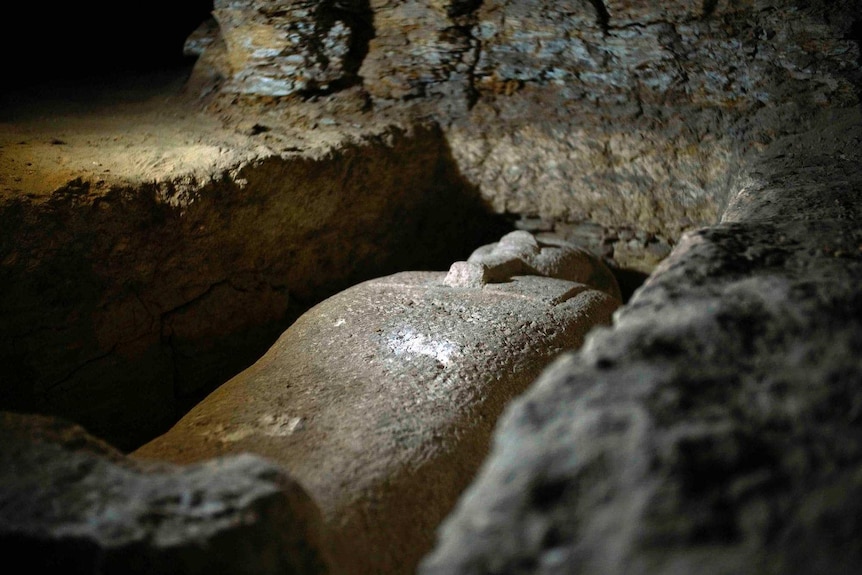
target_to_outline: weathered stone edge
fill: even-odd
[[[615,317],[614,327],[594,331],[582,349],[555,362],[526,394],[510,405],[495,433],[495,446],[478,477],[441,528],[438,546],[423,562],[419,573],[680,573],[850,573],[862,569],[862,555],[857,546],[862,484],[862,300],[857,287],[862,276],[862,232],[855,217],[859,210],[858,111],[840,113],[813,131],[779,142],[750,171],[721,224],[685,235],[673,253]],[[844,169],[834,170],[836,155]]]

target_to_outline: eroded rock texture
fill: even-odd
[[[747,150],[763,146],[821,107],[841,107],[855,102],[858,71],[854,4],[736,1],[651,3],[592,0],[440,1],[402,0],[370,3],[373,28],[359,71],[362,87],[379,110],[406,109],[436,117],[443,125],[461,171],[499,211],[572,222],[590,220],[606,225],[629,225],[673,239],[690,227],[716,222],[725,207],[734,178],[741,173]],[[279,29],[278,19],[268,19],[266,28]],[[237,51],[227,46],[228,59]],[[243,69],[254,75],[254,65]]]
[[[47,417],[0,413],[0,545],[9,570],[83,574],[288,574],[330,574],[326,540],[318,508],[299,485],[276,466],[252,455],[238,455],[186,467],[163,464],[146,466],[125,458],[121,453],[72,424]]]
[[[484,2],[475,14],[474,36],[480,44],[473,83],[479,97],[468,115],[454,122],[449,132],[454,154],[467,178],[477,183],[499,211],[536,214],[559,220],[592,220],[607,224],[628,223],[675,239],[687,227],[715,222],[721,213],[745,148],[771,140],[775,114],[804,115],[806,108],[854,101],[853,85],[843,80],[839,71],[855,69],[857,45],[842,38],[844,31],[830,28],[820,15],[779,4],[674,2],[661,4],[634,2],[517,2]],[[797,23],[786,27],[787,18]]]
[[[357,69],[366,48],[370,14],[358,1],[346,3],[332,1],[290,0],[275,2],[268,0],[215,0],[213,14],[218,23],[226,46],[229,78],[223,89],[229,92],[271,96],[307,95],[345,87],[356,82]]]
[[[824,114],[801,135],[776,141],[727,210],[724,223],[688,234],[615,319],[613,328],[594,332],[580,352],[559,360],[509,410],[496,434],[492,455],[443,527],[437,549],[422,563],[421,574],[514,573],[857,573],[862,567],[859,544],[862,471],[862,300],[857,287],[862,276],[862,233],[856,215],[862,202],[859,139],[862,129],[858,112]]]

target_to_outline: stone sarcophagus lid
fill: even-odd
[[[140,448],[132,456],[186,463],[237,452],[252,452],[277,461],[306,488],[321,508],[341,570],[348,573],[410,573],[433,544],[434,531],[474,475],[486,453],[494,423],[508,401],[525,390],[557,353],[578,348],[591,327],[609,323],[621,300],[615,278],[599,260],[572,245],[541,243],[528,232],[512,232],[496,243],[478,249],[466,262],[456,262],[448,272],[406,272],[364,282],[323,301],[299,318],[258,362],[217,389],[165,434]]]

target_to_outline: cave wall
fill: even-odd
[[[404,110],[433,117],[444,126],[456,163],[497,212],[536,216],[553,221],[593,221],[605,225],[631,225],[673,239],[686,229],[717,222],[749,152],[760,150],[784,131],[823,107],[841,107],[855,103],[858,73],[853,6],[846,3],[740,2],[675,2],[669,3],[535,0],[511,2],[411,1],[356,3],[356,11],[371,10],[372,19],[341,12],[326,3],[286,2],[274,17],[271,3],[252,0],[216,1],[215,14],[230,41],[215,44],[204,61],[208,66],[219,49],[224,52],[222,93],[308,98],[322,89],[314,77],[360,85],[378,111]],[[327,38],[337,26],[341,32],[342,53],[347,54],[349,37],[368,43],[352,54],[363,57],[357,77],[344,71],[344,58],[333,60]],[[301,30],[314,30],[325,39],[320,46],[303,37]],[[274,86],[273,77],[282,72],[294,82]]]

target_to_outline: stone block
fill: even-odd
[[[143,464],[130,459],[76,425],[50,417],[0,412],[0,548],[9,569],[44,573],[174,575],[296,574],[319,575],[330,573],[327,545],[319,510],[300,485],[273,464],[251,454],[237,454],[185,467],[165,464]]]
[[[344,572],[358,574],[411,573],[432,542],[434,530],[483,459],[493,424],[509,400],[525,390],[557,353],[577,348],[594,325],[608,324],[619,302],[617,289],[611,295],[585,282],[593,278],[614,279],[599,261],[570,246],[539,244],[530,234],[516,232],[470,256],[483,261],[506,256],[500,265],[458,261],[446,272],[405,272],[361,283],[322,302],[300,317],[259,361],[208,396],[167,433],[133,452],[135,457],[186,463],[247,451],[263,455],[285,466],[315,498],[333,535],[337,559]],[[576,259],[591,268],[574,273]],[[572,273],[585,280],[573,282]]]

